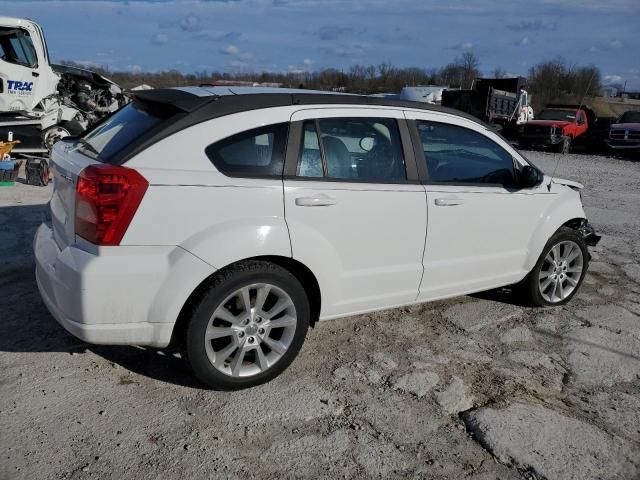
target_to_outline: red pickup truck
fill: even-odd
[[[568,153],[574,141],[580,137],[585,136],[595,116],[589,108],[582,106],[562,106],[550,105],[544,109],[537,115],[535,120],[531,120],[524,125],[519,137],[520,148],[525,149],[533,147],[543,147],[550,148],[559,153]]]

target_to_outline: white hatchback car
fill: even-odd
[[[423,104],[308,91],[193,87],[138,92],[133,102],[79,138],[63,140],[53,150],[54,193],[50,203],[51,219],[39,228],[34,242],[37,281],[43,300],[55,318],[72,334],[90,343],[144,345],[163,348],[172,343],[183,346],[194,373],[204,383],[220,389],[237,389],[264,383],[284,370],[299,352],[309,326],[325,320],[481,291],[516,284],[534,305],[565,304],[578,290],[587,270],[589,256],[586,245],[599,239],[585,219],[577,183],[546,177],[499,135],[473,118],[448,109]]]

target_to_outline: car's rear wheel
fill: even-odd
[[[293,360],[301,348],[309,325],[310,313],[309,303],[303,287],[294,275],[278,265],[261,261],[249,261],[240,263],[227,269],[216,276],[210,288],[194,311],[186,334],[186,353],[195,375],[204,383],[214,388],[228,390],[247,388],[267,382],[281,373]]]
[[[562,227],[554,234],[546,245],[539,259],[534,268],[523,282],[521,289],[529,303],[539,306],[552,306],[565,304],[576,294],[582,283],[588,269],[589,257],[587,247],[581,235],[573,229]]]

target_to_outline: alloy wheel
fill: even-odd
[[[553,246],[546,255],[542,266],[539,273],[539,291],[544,300],[550,303],[557,303],[562,301],[571,295],[578,285],[583,272],[584,264],[583,253],[578,244],[572,241],[562,241]]]
[[[208,359],[217,370],[231,377],[250,377],[264,372],[273,366],[288,350],[293,340],[297,323],[296,309],[290,296],[283,290],[274,285],[266,283],[256,283],[239,288],[226,298],[215,310],[205,332],[205,348]]]

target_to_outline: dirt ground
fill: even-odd
[[[543,309],[522,308],[505,291],[494,292],[323,323],[310,332],[300,356],[284,374],[269,384],[247,391],[228,393],[205,390],[193,380],[183,362],[173,353],[141,348],[91,346],[76,339],[59,327],[41,303],[35,284],[31,242],[50,195],[50,189],[20,185],[0,188],[0,479],[322,478],[627,479],[640,478],[640,162],[574,154],[562,157],[556,175],[585,183],[584,200],[588,217],[604,237],[594,252],[590,272],[579,295],[566,307]],[[549,174],[556,168],[556,155],[530,152],[528,156]]]

